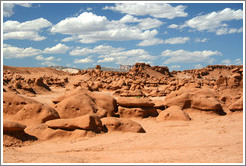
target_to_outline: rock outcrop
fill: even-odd
[[[3,96],[3,117],[7,119],[13,120],[24,124],[28,124],[43,123],[49,120],[60,118],[58,114],[55,109],[52,108],[34,100],[21,96],[14,94],[10,92],[5,92]]]
[[[72,130],[79,129],[90,131],[92,131],[98,133],[102,131],[103,131],[102,123],[98,116],[92,115],[85,115],[80,117],[68,119],[58,119],[49,121],[45,123],[49,128],[58,129]]]
[[[83,88],[78,88],[71,92],[58,98],[53,100],[53,103],[55,103],[54,109],[55,108],[59,114],[61,118],[65,119],[66,118],[73,118],[81,116],[92,113],[96,113],[99,111],[100,116],[115,116],[115,113],[117,104],[116,100],[112,97],[108,95],[100,93],[95,92],[91,92]],[[105,113],[105,115],[102,115],[103,109]]]
[[[175,120],[183,120],[187,121],[191,120],[191,119],[188,114],[184,111],[182,109],[180,106],[172,106],[168,108],[163,111],[161,111],[159,115],[156,118],[157,121]]]
[[[219,114],[223,114],[222,106],[221,105],[215,94],[215,92],[210,89],[206,88],[201,89],[199,88],[187,89],[184,87],[185,88],[181,88],[179,91],[173,92],[169,95],[167,96],[165,101],[165,105],[169,107],[170,106],[176,105],[181,107],[184,108],[195,108],[200,110],[209,111],[215,111],[219,113]]]
[[[128,97],[119,97],[117,100],[118,106],[119,104],[118,111],[120,117],[124,118],[137,117],[146,118],[151,116],[154,117],[158,115],[158,113],[156,109],[154,108],[154,104],[151,99],[146,98]]]
[[[121,118],[110,117],[106,117],[101,119],[103,125],[105,125],[109,133],[110,132],[115,131],[128,132],[145,133],[145,131],[140,124],[136,122],[129,119]]]

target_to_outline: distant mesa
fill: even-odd
[[[134,65],[120,65],[120,70],[127,71],[128,71],[134,67]]]

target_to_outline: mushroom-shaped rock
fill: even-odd
[[[191,120],[191,119],[187,113],[183,111],[181,107],[179,106],[172,106],[170,107],[165,110],[161,112],[160,113],[156,118],[157,121],[174,120],[187,120],[185,121]]]
[[[23,131],[24,130],[26,126],[17,122],[5,120],[3,120],[3,129],[4,133],[6,131]]]
[[[165,100],[153,100],[154,106],[154,108],[160,109],[165,108]]]
[[[239,111],[243,110],[243,96],[234,103],[229,106],[229,109],[232,111]]]
[[[182,94],[178,96],[178,95],[174,97],[169,97],[168,99],[168,96],[165,100],[165,105],[168,106],[179,106],[183,108],[189,108],[191,106],[191,102],[193,97],[193,94],[185,93],[183,94]]]
[[[218,110],[222,109],[222,107],[218,100],[215,98],[208,96],[197,96],[192,99],[191,108],[194,108],[202,110]]]
[[[154,105],[154,104],[151,99],[145,98],[129,97],[120,97],[117,99],[117,103],[121,106],[128,107],[153,107]]]
[[[216,97],[215,92],[210,89],[206,88],[201,89],[199,88],[195,88],[187,89],[183,87],[178,91],[172,93],[166,97],[165,101],[165,105],[168,106],[172,106],[174,105],[179,106],[183,108],[194,108],[202,110],[211,110],[215,111],[223,109],[217,98]]]
[[[123,107],[119,106],[118,108],[118,112],[121,118],[138,117],[145,118],[150,116],[155,117],[159,114],[158,113],[156,109],[152,107],[136,108],[131,108]]]
[[[138,123],[134,121],[128,119],[122,118],[108,117],[106,117],[101,119],[103,126],[104,124],[109,132],[114,131],[128,132],[145,133],[145,131],[142,126]]]
[[[89,130],[92,131],[97,132],[97,133],[102,131],[103,129],[102,123],[98,116],[90,115],[85,115],[80,117],[68,119],[59,119],[48,121],[45,124],[49,126],[50,128],[59,129],[68,129],[72,130],[77,129]]]
[[[36,79],[34,84],[39,87],[42,87],[49,91],[51,90],[43,81],[43,77],[40,77]]]

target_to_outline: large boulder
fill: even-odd
[[[95,102],[96,106],[99,108],[103,109],[107,111],[107,116],[115,116],[115,111],[117,107],[117,103],[116,99],[109,95],[99,92],[92,92],[90,95]]]
[[[120,97],[117,99],[117,103],[121,106],[128,107],[153,107],[154,105],[154,104],[151,99],[147,98],[143,98],[131,97]]]
[[[10,117],[14,115],[24,107],[25,105],[33,103],[38,103],[37,101],[33,100],[27,98],[11,92],[4,92],[3,95],[3,114],[4,118],[8,116],[10,116]]]
[[[43,77],[40,77],[36,79],[34,84],[36,88],[39,87],[45,89],[49,91],[51,91],[51,89],[47,86],[49,85],[46,85],[43,81]]]
[[[109,132],[114,131],[128,132],[145,133],[145,131],[140,124],[134,121],[128,119],[120,118],[110,117],[106,117],[101,119],[103,126],[104,124]]]
[[[39,103],[31,103],[33,104],[28,104],[26,105],[19,111],[13,116],[13,119],[24,124],[38,124],[43,123],[49,120],[56,119],[60,118],[57,112],[52,108],[43,104]]]
[[[218,100],[216,98],[208,96],[198,96],[193,98],[191,104],[191,108],[194,108],[202,110],[218,110],[222,109],[222,107]]]
[[[226,89],[220,92],[219,100],[221,101],[228,107],[233,104],[239,99],[243,96],[243,89],[239,88],[240,89]]]
[[[243,96],[234,103],[229,106],[230,111],[242,111],[243,109]]]
[[[98,133],[102,131],[103,129],[102,123],[98,116],[91,115],[85,115],[80,117],[68,119],[58,119],[49,121],[45,123],[48,127],[56,129],[62,129],[71,130],[80,129],[93,131]]]
[[[241,87],[243,87],[242,83],[243,77],[241,74],[237,73],[233,74],[230,78],[229,76],[228,83],[228,87],[232,89],[239,87],[241,84]]]
[[[59,97],[52,100],[53,103],[56,104],[60,102],[69,97],[76,95],[76,94],[80,94],[89,93],[89,91],[87,89],[83,88],[77,88],[75,89],[71,91],[70,91],[64,95],[59,96]]]
[[[90,96],[84,93],[80,93],[69,96],[55,105],[55,109],[56,109],[59,115],[62,119],[79,117],[90,113],[96,112],[96,107],[95,103]]]
[[[195,88],[187,89],[184,87],[182,87],[179,91],[173,92],[165,98],[165,105],[168,106],[175,106],[173,105],[179,106],[183,108],[195,108],[200,110],[204,110],[208,111],[209,110],[215,111],[223,109],[218,99],[217,98],[216,92],[215,92],[208,88]]]
[[[228,77],[226,76],[222,76],[216,81],[216,85],[220,88],[223,87],[221,88],[226,88],[227,86]]]
[[[156,109],[152,107],[138,108],[133,108],[135,107],[131,108],[123,107],[119,106],[118,108],[118,112],[121,118],[138,117],[145,118],[150,116],[155,117],[159,114],[158,113]]]
[[[3,130],[4,132],[9,131],[23,131],[24,130],[26,126],[17,122],[7,120],[3,120]]]
[[[52,108],[36,101],[13,93],[5,92],[3,96],[4,96],[3,101],[3,115],[4,119],[7,119],[16,121],[26,125],[28,124],[35,123],[43,123],[49,120],[60,118],[57,112]]]
[[[191,119],[188,114],[184,111],[182,109],[180,106],[172,106],[170,107],[165,110],[160,112],[160,113],[156,118],[157,121],[175,120],[187,120],[185,121],[191,120]]]
[[[42,123],[44,124],[35,124],[28,126],[24,129],[25,133],[30,134],[28,135],[34,136],[39,139],[42,140],[48,140],[57,138],[62,139],[62,138],[66,139],[70,138],[69,139],[79,138],[87,136],[93,136],[95,133],[91,131],[81,130],[76,129],[76,130],[71,131],[59,129],[53,129],[49,128],[46,124]]]
[[[14,146],[18,146],[16,147],[23,146],[25,142],[32,141],[36,141],[37,139],[36,137],[29,135],[22,130],[17,130],[19,131],[14,130],[16,131],[3,131],[2,136],[3,134],[2,140],[3,146],[7,147]]]
[[[141,97],[146,95],[141,91],[143,90],[137,89],[133,90],[125,90],[119,95],[122,97]]]
[[[167,98],[165,100],[165,106],[179,106],[183,108],[189,108],[191,106],[191,102],[193,98],[194,95],[193,94],[185,93],[183,94],[182,94],[172,97],[174,96],[167,96]]]
[[[117,108],[117,104],[116,100],[112,97],[106,94],[99,92],[91,92],[82,88],[79,88],[65,95],[61,96],[56,99],[53,100],[53,103],[57,105],[54,106],[61,118],[65,119],[68,118],[73,118],[81,116],[92,113],[96,113],[99,112],[99,114],[101,114],[100,110],[103,110],[107,112],[102,116],[115,116],[115,112]]]
[[[159,109],[164,109],[165,107],[165,100],[164,99],[162,100],[153,100],[154,106],[154,108]]]

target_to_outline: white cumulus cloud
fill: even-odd
[[[110,21],[104,16],[98,16],[90,12],[84,12],[77,17],[73,17],[67,18],[61,21],[52,27],[51,30],[52,33],[57,33],[66,34],[72,36],[62,39],[63,42],[73,41],[77,41],[83,43],[94,43],[98,41],[118,41],[139,40],[143,40],[155,38],[158,33],[159,32],[155,29],[163,24],[160,20],[151,18],[140,19],[130,16],[125,16],[119,20],[114,20]],[[136,21],[137,25],[126,24],[132,22]]]
[[[89,54],[89,58],[82,59],[76,59],[75,62],[79,63],[86,62],[90,62],[91,56],[96,57],[98,58],[97,63],[104,63],[113,62],[117,64],[133,64],[137,62],[146,62],[151,63],[153,59],[154,61],[156,58],[155,56],[151,56],[148,52],[143,49],[139,49],[125,50],[126,49],[120,47],[116,48],[108,45],[98,45],[93,48],[83,47],[85,48],[78,47],[72,50],[70,53],[71,56],[88,56]]]
[[[221,61],[221,64],[224,65],[242,65],[243,64],[240,58],[233,60],[229,59],[225,59]]]
[[[131,15],[127,15],[129,14],[126,15],[119,20],[124,23],[129,23],[140,22],[141,20]]]
[[[155,38],[151,38],[153,39],[146,39],[139,43],[138,46],[151,46],[161,44],[163,44],[165,41],[161,39]]]
[[[193,66],[195,67],[193,68],[197,69],[201,69],[203,66],[201,64],[197,64]]]
[[[76,59],[75,58],[74,63],[92,63],[95,61],[90,58],[92,57],[86,57],[88,58],[80,59]]]
[[[178,17],[186,17],[188,14],[184,11],[186,7],[182,5],[179,5],[175,7],[169,4],[165,3],[117,3],[119,4],[115,4],[115,6],[107,6],[103,9],[109,9],[115,11],[117,11],[123,13],[127,13],[127,14],[140,16],[149,15],[153,17],[159,18],[163,18],[172,19]]]
[[[39,35],[38,32],[32,31],[19,31],[15,32],[11,32],[5,33],[3,35],[4,40],[13,39],[23,40],[27,39],[35,41],[41,41],[46,39],[46,37],[42,36]]]
[[[80,56],[92,54],[111,54],[115,52],[118,52],[124,50],[123,48],[115,48],[111,46],[105,45],[98,45],[100,46],[96,46],[93,48],[83,47],[85,48],[77,47],[70,52],[70,55],[75,56]]]
[[[52,56],[45,58],[41,55],[39,55],[34,58],[37,60],[42,61],[46,61],[53,60],[55,58]]]
[[[56,47],[61,45],[58,44],[57,46],[51,48],[47,48],[44,50],[36,49],[31,47],[25,48],[21,48],[7,44],[3,44],[3,56],[5,59],[18,58],[23,58],[27,57],[36,56],[35,59],[41,61],[51,61],[51,60],[55,61],[59,61],[61,60],[60,58],[56,58],[52,56],[44,58],[41,54],[58,54],[64,53],[65,50],[64,49],[68,49],[68,47],[64,45],[64,48],[62,47]],[[62,48],[63,48],[63,49],[59,49]]]
[[[175,29],[179,27],[177,24],[172,24],[168,26],[168,28]]]
[[[3,56],[5,59],[18,58],[32,57],[33,56],[38,55],[43,52],[41,50],[30,47],[26,48],[21,48],[13,46],[7,44],[3,44]]]
[[[39,55],[34,58],[37,60],[42,62],[40,64],[44,66],[57,66],[57,62],[56,64],[55,62],[61,61],[61,58],[56,58],[53,56],[45,57],[41,55]]]
[[[212,57],[216,55],[221,56],[222,56],[222,53],[218,51],[205,50],[203,51],[192,51],[194,52],[184,50],[180,50],[174,51],[170,50],[166,50],[162,52],[161,56],[165,59],[164,64],[175,63],[193,63],[206,62],[211,63],[211,61],[213,61]]]
[[[210,39],[204,38],[195,38],[194,41],[196,43],[204,43],[208,41]]]
[[[163,22],[157,19],[147,18],[146,19],[142,19],[140,23],[137,25],[141,28],[140,29],[144,30],[149,29],[156,28],[162,25],[163,23]]]
[[[50,48],[45,48],[43,52],[43,53],[50,54],[65,54],[69,49],[69,47],[64,44],[59,43],[55,46]]]
[[[177,69],[182,67],[179,65],[173,65],[169,67],[172,69]]]
[[[106,62],[108,61],[113,62],[117,64],[121,64],[130,65],[134,64],[138,62],[152,63],[153,62],[151,61],[156,59],[156,57],[151,55],[146,51],[143,49],[133,49],[131,50],[122,51],[116,52],[112,52],[111,54],[107,54],[98,56],[99,58],[103,58],[98,61],[99,62]]]
[[[183,44],[189,41],[190,39],[190,37],[174,37],[176,38],[172,38],[166,39],[164,43],[167,44]]]
[[[216,11],[203,15],[200,15],[193,18],[185,22],[185,24],[177,27],[183,28],[184,27],[189,27],[197,30],[200,31],[214,32],[218,35],[243,32],[242,31],[241,29],[229,28],[228,29],[228,25],[224,22],[235,20],[242,20],[243,18],[243,10],[239,9],[238,10],[234,10],[230,8],[226,8],[224,9],[216,12]]]
[[[243,28],[235,29],[237,28],[229,28],[223,27],[217,30],[216,31],[217,36],[218,35],[222,35],[235,33],[239,33],[243,32]]]
[[[3,16],[5,17],[9,17],[13,15],[14,13],[13,9],[15,5],[20,5],[18,6],[27,7],[28,8],[32,6],[32,4],[28,3],[3,3]]]
[[[26,39],[36,41],[40,41],[46,39],[46,37],[42,36],[41,37],[38,33],[41,29],[49,27],[52,25],[49,21],[43,18],[39,18],[34,20],[28,21],[21,23],[17,21],[14,21],[10,20],[3,23],[3,38],[4,40],[13,39],[17,39],[21,40]]]
[[[39,63],[43,66],[57,66],[58,64],[54,62],[50,61],[46,61]]]
[[[115,58],[113,57],[109,57],[107,58],[106,58],[98,60],[98,63],[104,63],[111,62],[115,61]]]

